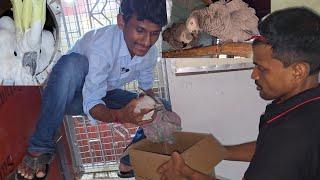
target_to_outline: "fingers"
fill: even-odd
[[[138,126],[143,126],[152,122],[154,120],[143,120],[138,122]]]
[[[160,180],[167,180],[168,179],[166,175],[167,174],[162,174]]]
[[[157,171],[160,173],[164,172],[166,169],[171,168],[172,165],[175,164],[176,161],[182,161],[180,160],[184,161],[183,160],[179,153],[175,151],[175,153],[174,151],[171,155],[171,159],[165,163],[160,166]]]
[[[138,114],[143,115],[144,115],[154,110],[154,108],[150,109],[143,109],[139,110],[142,111]]]
[[[128,107],[133,109],[137,106],[138,102],[138,99],[132,99],[127,105]]]
[[[160,166],[157,170],[157,172],[161,174],[167,170],[169,166],[170,161],[169,163],[169,161],[165,163]]]
[[[172,158],[174,162],[183,161],[182,157],[180,155],[178,152],[173,152],[171,155]]]
[[[134,111],[136,107],[138,101],[136,99],[132,99],[129,104],[125,107],[123,113],[126,114],[126,120],[122,122],[134,123],[132,124],[142,125],[148,123],[150,123],[150,121],[144,122],[142,120],[145,114],[149,113],[155,109],[151,108],[153,109],[140,109],[140,111],[139,113],[135,113]]]
[[[130,101],[128,105],[127,103],[126,109],[127,107],[127,111],[131,112],[135,112],[134,111],[137,106],[139,102],[139,99],[134,99]],[[155,107],[150,107],[152,108],[144,109],[140,109],[139,107],[140,113],[135,113],[137,114],[142,115],[147,113],[155,109],[153,108]]]
[[[157,170],[157,172],[159,172],[161,174],[168,170],[168,169],[172,169],[173,167],[173,160],[171,159],[169,160],[160,166]]]
[[[138,125],[142,122],[143,122],[142,118],[143,120],[143,116],[139,116],[131,115],[130,122],[130,123]]]
[[[167,162],[160,166],[157,170],[158,173],[161,174],[161,180],[176,179],[185,179],[190,176],[188,176],[187,172],[184,172],[184,168],[187,166],[184,163],[184,161],[180,154],[177,152],[173,152],[171,155],[171,159]]]
[[[152,109],[143,109],[142,108],[141,113],[132,113],[131,115],[132,123],[139,125],[139,126],[150,123],[154,120],[153,119],[149,120],[143,120],[144,115],[145,115],[150,112],[154,110]]]
[[[153,115],[155,112],[155,110],[153,109],[141,109],[140,113],[134,113],[134,117],[135,115],[136,119],[141,120],[143,119],[143,117],[149,113]],[[151,118],[151,115],[150,116]]]

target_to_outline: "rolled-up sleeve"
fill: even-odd
[[[147,59],[146,59],[148,63],[146,66],[146,68],[140,71],[138,79],[138,84],[141,89],[147,90],[152,88],[153,87],[154,77],[154,69],[156,65],[158,56],[158,53],[156,47],[153,46],[150,50],[150,52],[148,56],[144,58],[149,58]]]
[[[82,91],[83,95],[83,109],[85,113],[91,121],[96,119],[91,116],[89,112],[91,108],[98,104],[105,104],[102,100],[103,97],[105,97],[107,89],[107,81],[108,75],[110,71],[110,64],[111,64],[106,57],[98,54],[92,54],[88,56],[89,66],[89,70],[87,76],[86,75],[84,86]]]

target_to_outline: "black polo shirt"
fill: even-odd
[[[320,180],[320,86],[303,92],[279,104],[275,101],[268,105],[265,112],[260,119],[259,130],[259,134],[257,139],[256,148],[253,158],[244,176],[244,180]]]

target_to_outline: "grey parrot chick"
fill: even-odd
[[[259,19],[255,14],[255,10],[249,7],[246,3],[241,0],[233,0],[227,3],[225,0],[221,0],[214,3],[210,4],[210,6],[202,9],[195,10],[191,13],[186,22],[186,26],[189,32],[194,33],[205,32],[212,36],[219,38],[221,42],[243,42],[249,39],[254,35],[259,35],[258,27],[258,23]]]
[[[179,22],[177,23],[173,23],[171,27],[167,28],[163,33],[162,36],[163,36],[163,40],[169,43],[172,48],[176,50],[182,49],[186,49],[191,48],[197,45],[198,43],[198,37],[196,36],[194,36],[188,31],[184,22]]]

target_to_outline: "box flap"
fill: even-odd
[[[222,145],[210,134],[199,133],[185,132],[176,132],[174,135],[176,139],[175,144],[171,145],[166,143],[153,143],[150,141],[145,139],[134,144],[130,146],[129,153],[132,166],[134,169],[136,177],[148,179],[160,179],[160,175],[156,172],[159,166],[168,161],[172,152],[176,151],[180,152],[182,156],[185,160],[188,165],[196,170],[206,174],[211,174],[214,166],[220,162],[226,156],[226,151]]]
[[[153,153],[161,154],[166,155],[171,155],[173,151],[183,152],[186,148],[187,147],[177,144],[159,143],[154,143],[150,141],[146,140],[143,140],[143,143],[138,143],[140,144],[136,145],[134,149],[148,152]]]
[[[216,139],[211,135],[207,134],[206,136],[191,147],[182,153],[182,156],[185,160],[186,164],[187,164],[192,168],[203,173],[208,174],[212,173],[212,171],[213,167],[219,163],[219,162],[225,158],[227,153],[225,148],[221,145],[217,139]]]
[[[154,153],[146,152],[147,151],[138,150],[132,147],[129,151],[131,164],[134,169],[135,175],[136,177],[140,176],[141,178],[143,177],[147,179],[160,179],[160,174],[156,173],[158,168],[164,163],[168,161],[170,157],[171,156]],[[142,140],[145,142],[141,142],[142,144],[146,142],[146,140]]]
[[[211,135],[209,134],[202,133],[182,132],[175,132],[174,135],[175,139],[175,143],[174,144],[162,143],[154,143],[150,141],[146,140],[144,140],[140,143],[136,143],[134,148],[138,150],[161,154],[170,155],[175,151],[181,153],[183,152],[192,146],[205,137],[207,137]]]
[[[199,141],[204,138],[208,136],[210,136],[210,134],[202,133],[184,132],[175,132],[174,134],[175,140],[175,144],[182,148],[184,150],[182,151],[178,151],[181,153],[187,149],[191,147]]]

